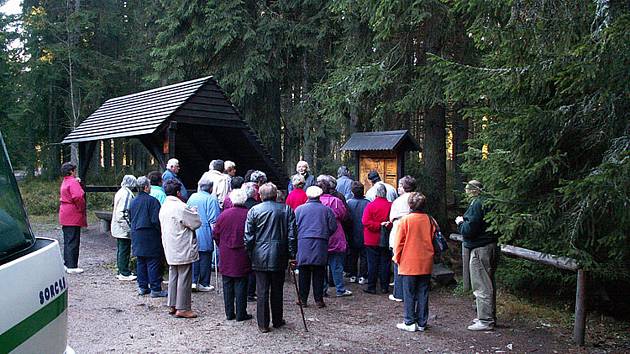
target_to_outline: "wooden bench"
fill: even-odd
[[[96,210],[98,211],[94,211],[95,216],[99,219],[99,231],[102,233],[109,233],[110,231],[112,216],[112,211],[100,210]]]

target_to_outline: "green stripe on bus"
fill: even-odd
[[[23,343],[63,313],[67,306],[67,291],[64,291],[63,293],[48,304],[4,333],[0,335],[0,351],[5,352],[10,352],[11,351]]]

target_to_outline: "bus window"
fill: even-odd
[[[0,157],[0,262],[2,262],[18,252],[25,250],[36,242],[30,227],[16,181],[14,177],[4,141],[0,132],[0,142],[1,146]]]

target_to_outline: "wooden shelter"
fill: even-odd
[[[115,98],[109,99],[87,118],[61,142],[65,144],[79,143],[79,176],[85,181],[90,160],[97,145],[97,141],[118,138],[138,138],[164,170],[168,158],[176,157],[180,162],[181,169],[179,176],[189,190],[195,188],[198,180],[204,172],[208,170],[209,162],[214,159],[230,160],[235,162],[238,170],[242,173],[248,169],[264,170],[269,180],[283,186],[287,178],[280,166],[271,156],[212,76],[201,78]]]
[[[408,130],[399,130],[395,131],[367,132],[354,133],[346,143],[342,146],[341,150],[348,151],[354,151],[356,158],[355,175],[368,189],[370,185],[367,178],[368,173],[372,170],[376,170],[383,181],[396,187],[399,179],[404,175],[405,152],[410,151],[421,151],[420,147]]]

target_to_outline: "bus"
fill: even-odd
[[[54,239],[34,237],[23,203],[3,139],[0,132],[0,285],[0,353],[75,353],[67,344],[67,323],[68,285],[58,242]]]

